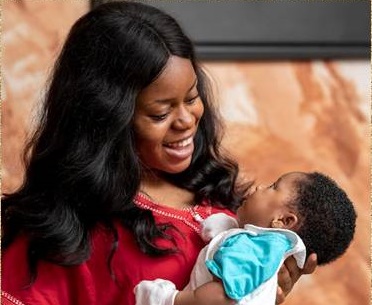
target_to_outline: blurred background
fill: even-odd
[[[283,173],[290,171],[321,171],[333,177],[355,203],[358,215],[355,239],[346,254],[331,265],[318,268],[314,274],[302,277],[286,301],[285,305],[368,305],[370,300],[370,239],[370,89],[370,1],[350,1],[351,6],[338,9],[327,7],[320,11],[307,5],[313,1],[297,1],[303,6],[293,7],[293,1],[265,1],[265,6],[258,6],[256,1],[245,1],[256,5],[244,13],[236,3],[229,7],[226,1],[182,1],[199,3],[199,8],[174,6],[167,1],[160,1],[171,5],[167,8],[184,26],[202,24],[206,26],[184,28],[195,41],[201,63],[214,81],[219,107],[225,122],[224,146],[239,163],[245,176],[263,183],[270,183]],[[26,138],[34,123],[37,108],[41,101],[49,72],[70,27],[77,19],[100,1],[76,0],[19,0],[2,1],[2,192],[14,191],[21,183],[23,172],[21,154]],[[360,13],[361,2],[368,9]],[[363,26],[366,14],[368,18],[367,29]],[[257,26],[246,23],[248,19],[255,21]],[[238,25],[238,14],[244,25]],[[301,14],[295,14],[297,8]]]

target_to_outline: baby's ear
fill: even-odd
[[[271,226],[273,228],[277,228],[288,229],[290,230],[295,228],[298,222],[298,220],[297,215],[291,212],[286,212],[286,213],[281,215],[277,218],[273,220],[272,219]]]
[[[283,228],[284,226],[283,222],[279,219],[275,219],[271,221],[271,228]]]

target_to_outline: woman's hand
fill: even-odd
[[[279,271],[278,276],[278,286],[276,300],[276,304],[282,304],[285,300],[286,297],[300,277],[301,275],[306,274],[310,274],[314,272],[317,266],[317,257],[315,253],[310,254],[306,261],[303,269],[300,269],[297,265],[295,260],[293,256],[287,258],[282,266]]]

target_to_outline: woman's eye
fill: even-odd
[[[156,115],[150,115],[150,118],[154,120],[155,121],[161,121],[165,120],[168,114],[169,113],[164,113],[166,114]]]
[[[186,101],[187,104],[192,104],[199,98],[199,94],[197,94],[197,95],[191,98]]]

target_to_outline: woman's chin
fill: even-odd
[[[186,159],[181,162],[164,164],[162,165],[152,166],[154,167],[149,166],[148,168],[151,168],[151,171],[155,173],[162,174],[160,173],[167,174],[178,174],[186,170],[187,170],[191,163],[191,157],[186,160]]]
[[[190,160],[186,160],[180,164],[169,166],[164,170],[166,173],[173,174],[178,174],[186,170],[187,170],[191,163],[191,157]]]

